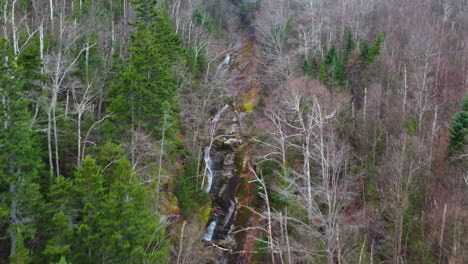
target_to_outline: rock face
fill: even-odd
[[[205,166],[211,166],[206,170],[212,174],[212,184],[209,191],[209,195],[212,201],[212,209],[211,216],[207,224],[206,233],[214,229],[209,240],[204,238],[203,241],[208,244],[214,243],[230,249],[235,248],[235,243],[230,233],[235,221],[238,210],[236,193],[239,185],[239,180],[242,168],[242,147],[244,143],[239,129],[231,129],[234,128],[240,128],[241,126],[236,118],[230,118],[235,113],[229,109],[225,110],[224,116],[216,115],[218,124],[212,124],[216,126],[216,132],[212,137],[212,142],[205,150]]]

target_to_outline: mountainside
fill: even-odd
[[[468,4],[463,0],[244,0],[2,0],[1,7],[0,74],[0,263],[396,263],[468,263]]]

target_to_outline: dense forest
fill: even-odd
[[[468,0],[10,0],[0,0],[0,15],[0,263],[397,263],[468,263]]]

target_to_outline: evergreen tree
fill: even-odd
[[[47,243],[43,254],[49,263],[56,262],[63,256],[71,256],[71,249],[74,237],[74,224],[76,219],[79,219],[79,209],[74,206],[73,181],[62,176],[59,177],[55,178],[49,189],[48,198],[49,201],[46,212],[49,217],[45,232]]]
[[[123,132],[141,129],[151,133],[158,138],[162,135],[160,129],[164,115],[166,111],[173,117],[177,116],[176,90],[177,84],[174,68],[180,56],[182,50],[180,40],[177,35],[173,33],[170,20],[166,11],[157,8],[156,1],[140,1],[134,1],[136,12],[135,32],[131,36],[130,58],[127,67],[117,74],[117,81],[111,86],[111,90],[108,96],[110,103],[108,112],[114,113],[107,130],[115,140],[122,137]],[[163,109],[163,102],[168,102],[170,109]]]
[[[365,40],[361,42],[359,48],[360,54],[362,61],[366,62],[367,63],[369,61],[370,51],[369,43]]]
[[[37,230],[37,221],[40,216],[43,203],[41,195],[39,191],[40,173],[43,167],[37,142],[37,138],[31,127],[32,118],[29,109],[30,104],[25,96],[26,90],[34,81],[35,74],[27,75],[27,71],[23,67],[17,57],[13,54],[11,44],[3,38],[0,42],[0,55],[1,59],[0,70],[0,144],[1,148],[0,155],[0,201],[0,228],[7,230],[7,235],[0,237],[0,241],[9,238],[10,254],[11,259],[27,259],[29,252],[24,246],[30,239],[34,238]]]
[[[355,44],[353,39],[353,35],[351,31],[350,29],[346,30],[344,38],[343,55],[343,60],[346,65],[346,63],[350,55],[353,51],[355,48]]]
[[[334,45],[333,44],[329,50],[326,55],[323,63],[324,63],[326,67],[329,67],[333,62],[333,60],[337,59],[338,56],[336,46]]]
[[[335,87],[339,87],[344,84],[346,79],[345,68],[343,61],[338,57],[337,50],[334,44],[327,53],[324,60],[319,69],[318,75],[318,79],[322,82],[330,86]]]
[[[319,65],[318,61],[317,56],[314,55],[312,58],[312,62],[310,63],[311,67],[311,74],[314,78],[316,76],[319,69]]]
[[[327,67],[324,62],[320,66],[318,74],[318,80],[322,82],[323,83],[325,83],[327,79]]]
[[[382,33],[378,33],[376,39],[370,48],[369,53],[369,57],[367,63],[369,64],[373,63],[375,59],[380,53],[381,47],[384,41]]]
[[[83,166],[77,169],[74,180],[70,180],[60,177],[56,179],[50,189],[51,225],[48,232],[50,236],[44,253],[49,263],[58,262],[64,256],[73,263],[94,263],[98,262],[117,263],[166,263],[168,251],[164,229],[161,225],[158,216],[153,213],[149,191],[145,186],[140,184],[134,176],[129,161],[124,159],[109,173],[113,176],[107,178],[101,173],[101,169],[92,158],[86,157]]]
[[[10,258],[10,263],[15,264],[20,264],[29,263],[30,261],[29,250],[25,247],[24,242],[23,236],[20,227],[16,232],[16,246],[15,253]]]
[[[455,115],[451,127],[449,128],[450,134],[450,140],[451,146],[455,151],[459,151],[463,150],[464,146],[468,144],[468,97],[466,97],[463,102],[462,107],[462,111]]]
[[[87,157],[83,162],[83,166],[76,170],[74,184],[72,191],[73,195],[73,207],[80,209],[77,221],[72,250],[74,262],[81,263],[89,263],[96,262],[101,254],[100,247],[103,246],[103,241],[100,239],[101,235],[100,222],[107,217],[103,209],[106,202],[106,190],[104,186],[104,176],[100,173],[101,168],[97,165],[93,159]]]
[[[302,70],[305,76],[306,75],[310,75],[312,69],[311,65],[308,61],[306,57],[304,57],[302,61]]]
[[[151,209],[152,208],[149,190],[143,185],[139,183],[133,174],[130,162],[124,159],[119,162],[114,172],[114,180],[110,185],[107,201],[104,207],[104,212],[105,216],[101,221],[100,229],[103,237],[101,253],[105,255],[107,260],[113,263],[118,263],[125,260],[129,263],[166,263],[167,258],[169,253],[164,230],[158,216],[153,213]]]

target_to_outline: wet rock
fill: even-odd
[[[231,125],[229,132],[228,130],[229,134],[233,135],[240,134],[241,130],[241,129],[238,123],[234,123],[236,124]]]
[[[223,143],[226,145],[228,145],[232,147],[235,147],[243,144],[243,141],[239,139],[234,138],[230,138]]]
[[[235,162],[235,155],[233,154],[227,154],[225,157],[224,161],[224,165],[225,167],[228,166],[232,166]]]
[[[233,172],[230,170],[228,171],[224,171],[222,172],[222,176],[226,178],[230,178],[234,176]]]

